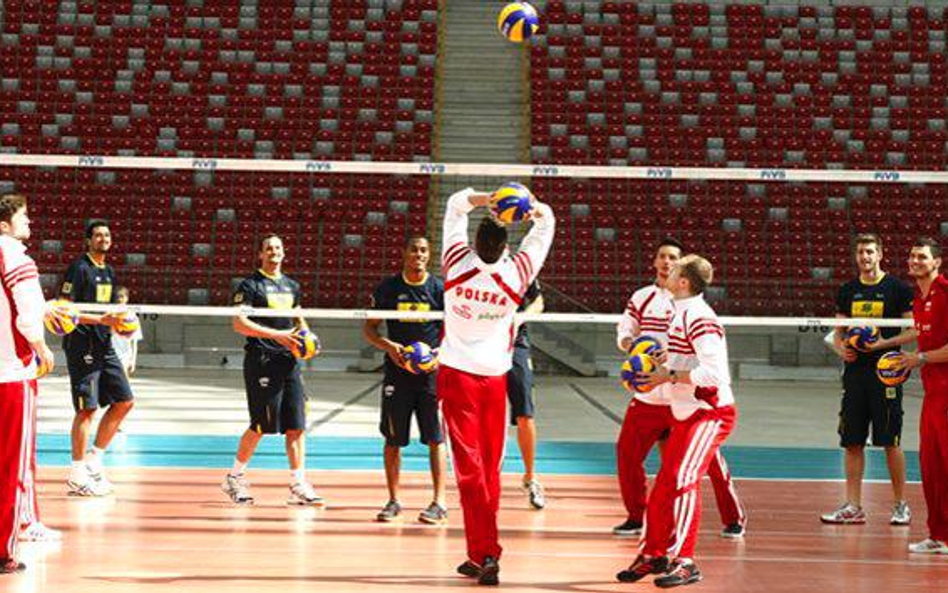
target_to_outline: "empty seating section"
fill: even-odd
[[[944,170],[948,162],[948,71],[946,45],[948,10],[913,7],[734,5],[690,3],[667,4],[549,0],[543,4],[545,30],[531,49],[531,154],[533,163],[616,165]],[[901,274],[909,237],[922,232],[938,235],[946,198],[944,186],[844,186],[831,184],[649,183],[591,180],[567,182],[569,199],[558,210],[563,221],[559,233],[576,248],[558,250],[551,265],[568,293],[603,310],[616,310],[630,288],[629,273],[644,281],[650,274],[651,240],[676,227],[691,248],[704,252],[719,263],[727,311],[738,313],[832,313],[832,289],[853,270],[848,244],[853,232],[876,231],[887,241],[888,266]],[[616,288],[581,281],[582,276],[615,278]],[[564,182],[534,179],[539,192]]]
[[[0,151],[11,153],[407,161],[429,161],[432,150],[435,63],[438,44],[438,0],[299,1],[233,2],[218,0],[184,3],[9,0],[0,15]],[[162,173],[147,171],[37,171],[13,169],[15,188],[28,193],[39,221],[38,243],[72,257],[83,216],[101,215],[117,224],[117,247],[144,256],[120,275],[141,278],[143,290],[155,303],[193,301],[223,302],[231,279],[253,263],[242,256],[254,237],[246,225],[284,233],[302,265],[294,272],[318,277],[321,304],[356,304],[358,283],[391,268],[380,234],[401,242],[411,220],[424,233],[428,179],[367,177],[363,179],[222,174]],[[54,251],[44,252],[46,267],[58,271],[61,257]],[[338,275],[330,282],[322,269],[305,267],[318,261]],[[331,190],[332,200],[309,191],[325,187]],[[170,274],[181,263],[194,272]]]

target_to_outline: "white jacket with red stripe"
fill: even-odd
[[[700,294],[689,298],[674,300],[675,314],[669,326],[667,368],[677,371],[689,371],[691,384],[681,384],[664,383],[659,387],[672,406],[673,415],[679,420],[687,419],[697,410],[734,405],[729,368],[727,343],[724,330],[716,314]]]
[[[481,376],[497,376],[505,374],[512,367],[512,353],[515,334],[514,317],[525,292],[540,270],[552,244],[555,228],[553,212],[548,205],[537,203],[536,207],[539,214],[515,255],[505,254],[494,264],[484,263],[470,246],[468,237],[469,213],[473,208],[468,197],[477,192],[469,188],[453,194],[448,200],[443,226],[442,272],[445,283],[444,298],[445,304],[444,335],[439,352],[440,364]]]
[[[0,283],[3,289],[0,293],[0,356],[0,383],[23,381],[35,378],[37,369],[33,350],[29,343],[43,339],[45,302],[35,263],[26,253],[26,246],[20,241],[7,235],[0,235]]]
[[[622,350],[622,343],[626,338],[633,339],[646,334],[656,339],[661,343],[663,348],[667,349],[669,324],[674,314],[674,307],[671,293],[667,290],[653,284],[635,291],[629,300],[626,308],[617,326],[617,346]],[[635,399],[654,405],[661,405],[669,403],[663,395],[662,390],[656,389],[646,393],[635,393]]]

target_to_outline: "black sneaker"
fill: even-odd
[[[474,578],[479,576],[481,572],[481,567],[469,560],[467,560],[456,568],[456,572],[466,577],[470,577]]]
[[[723,528],[720,535],[724,538],[735,539],[743,538],[745,533],[745,526],[739,523],[732,523]]]
[[[26,566],[24,563],[11,559],[8,559],[0,562],[0,574],[10,574],[22,572],[25,570]]]
[[[702,575],[693,561],[689,559],[678,559],[672,563],[665,575],[659,577],[654,580],[654,584],[661,588],[668,588],[686,585],[698,582],[702,580]]]
[[[669,559],[664,556],[650,557],[640,554],[630,566],[626,569],[617,573],[616,577],[618,581],[627,583],[636,582],[649,575],[654,574],[662,574],[668,569],[669,563]]]
[[[640,536],[642,533],[643,523],[629,519],[628,519],[623,523],[612,528],[613,535],[624,537]]]
[[[495,586],[499,584],[499,573],[500,569],[497,559],[491,556],[486,556],[478,576],[478,585]]]

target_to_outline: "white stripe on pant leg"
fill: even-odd
[[[677,535],[672,552],[677,555],[688,535],[694,516],[697,502],[699,471],[703,461],[707,456],[717,437],[720,422],[710,422],[711,429],[700,442],[689,474],[690,480],[683,486],[690,489],[682,506],[682,514],[676,517],[676,527],[675,531]]]
[[[29,435],[29,431],[27,426],[29,420],[28,415],[27,403],[25,398],[29,397],[29,381],[21,382],[24,399],[21,409],[21,435],[19,457],[20,466],[18,472],[15,491],[14,508],[14,513],[10,538],[7,544],[7,548],[10,558],[15,559],[17,555],[19,530],[21,517],[21,510],[23,491],[21,486],[24,482],[27,472],[25,466],[27,454],[25,450],[25,444]]]
[[[701,444],[711,433],[712,421],[702,423],[696,427],[687,448],[681,465],[678,470],[672,517],[675,540],[671,547],[680,547],[682,539],[680,528],[682,521],[682,515],[685,511],[685,496],[676,494],[684,488],[683,483],[691,472],[690,468],[694,465],[694,456],[701,448]]]

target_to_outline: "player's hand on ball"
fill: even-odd
[[[121,311],[114,311],[104,314],[101,318],[101,323],[108,326],[114,330],[121,326],[124,320],[125,314]]]
[[[277,332],[277,335],[273,338],[277,343],[291,351],[293,350],[297,343],[297,329],[290,329]]]
[[[920,366],[920,361],[917,353],[913,352],[902,352],[900,358],[902,363],[900,368],[914,369]]]
[[[641,384],[654,388],[670,380],[670,374],[668,370],[665,366],[656,366],[655,370],[650,373],[636,373],[636,380]]]
[[[649,354],[658,365],[665,365],[668,357],[666,349],[659,349]]]
[[[54,369],[55,363],[54,355],[50,348],[44,343],[43,343],[40,348],[34,350],[38,365],[42,367],[45,373],[48,373]]]
[[[404,345],[392,342],[386,350],[389,357],[398,365],[403,367],[405,366]]]

